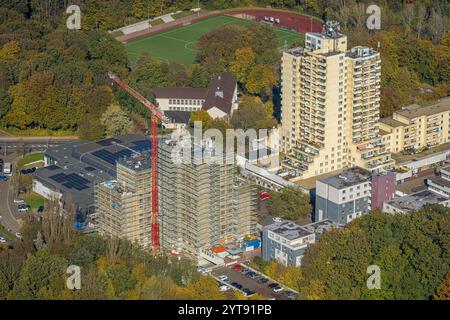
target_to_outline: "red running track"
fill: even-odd
[[[273,9],[237,9],[230,11],[226,12],[226,14],[239,17],[246,15],[254,17],[254,21],[264,21],[264,17],[272,17],[275,19],[279,19],[280,23],[274,23],[274,26],[280,27],[291,30],[294,30],[300,33],[313,32],[322,32],[323,22],[315,18],[291,12]]]

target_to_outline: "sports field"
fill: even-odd
[[[191,24],[174,28],[169,30],[127,43],[125,47],[131,61],[134,61],[142,52],[147,52],[155,58],[167,61],[175,60],[186,66],[193,64],[196,56],[196,42],[202,35],[218,27],[225,25],[246,25],[252,23],[256,23],[251,21],[229,16],[217,16],[195,22]],[[275,28],[275,32],[278,38],[278,47],[283,46],[285,42],[289,43],[299,39],[303,39],[303,35],[293,31]]]

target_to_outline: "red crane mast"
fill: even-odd
[[[159,234],[158,211],[158,138],[157,133],[158,125],[158,121],[167,122],[163,114],[160,109],[150,102],[143,96],[124,82],[116,75],[112,72],[108,72],[108,77],[129,93],[132,96],[149,109],[151,113],[151,133],[150,137],[151,145],[151,177],[152,181],[151,194],[152,199],[151,210],[151,229],[152,249],[153,253],[159,252],[160,247]]]

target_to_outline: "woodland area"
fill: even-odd
[[[279,71],[280,53],[276,49],[276,38],[270,27],[259,25],[240,27],[224,26],[205,34],[198,43],[199,52],[196,63],[188,69],[175,62],[162,62],[144,54],[132,66],[121,44],[106,31],[144,18],[197,6],[197,1],[142,0],[134,1],[77,1],[83,12],[81,31],[66,30],[65,24],[67,0],[41,1],[0,0],[0,125],[15,132],[50,133],[74,133],[87,140],[130,132],[142,132],[146,127],[147,111],[122,90],[113,89],[105,72],[112,71],[150,98],[152,88],[159,86],[184,86],[205,87],[212,76],[226,69],[238,78],[242,95],[251,97],[247,101],[254,99],[252,110],[243,108],[230,123],[212,123],[220,128],[258,122],[259,127],[271,127],[276,123],[272,114],[279,115]],[[450,60],[449,5],[445,0],[429,0],[408,4],[404,1],[377,1],[381,7],[382,27],[380,31],[369,32],[365,26],[366,16],[364,2],[353,0],[310,0],[246,1],[204,0],[199,2],[205,9],[221,9],[240,6],[270,6],[293,10],[327,19],[336,19],[341,22],[343,32],[348,34],[350,45],[362,44],[377,47],[379,42],[382,56],[382,88],[381,111],[383,116],[391,114],[393,110],[414,101],[421,103],[449,95]],[[112,115],[116,121],[101,121],[101,119]],[[250,118],[254,110],[257,118]]]
[[[22,231],[22,239],[15,242],[13,249],[1,244],[0,249],[0,299],[42,299],[46,300],[63,299],[88,299],[92,300],[115,299],[147,299],[151,300],[172,299],[180,300],[187,299],[244,299],[244,295],[237,293],[223,293],[218,290],[217,281],[211,277],[201,276],[191,260],[171,257],[165,255],[153,256],[150,251],[140,249],[128,241],[110,238],[106,239],[96,235],[82,235],[73,229],[71,216],[60,217],[58,205],[48,203],[44,221],[39,221],[30,215],[26,218]],[[72,291],[66,288],[66,270],[69,265],[78,265],[81,269],[81,290]],[[255,295],[255,299],[262,298]]]
[[[46,217],[41,223],[30,215],[25,221],[21,240],[14,243],[14,248],[0,245],[0,299],[222,299],[246,299],[241,293],[220,292],[216,280],[199,274],[191,260],[183,259],[179,260],[165,255],[154,256],[147,250],[142,250],[127,241],[77,233],[72,227],[70,215],[63,218],[58,214],[59,208],[53,204],[47,204]],[[373,212],[354,221],[344,228],[328,231],[306,251],[302,267],[285,267],[274,261],[264,261],[258,257],[252,262],[253,266],[269,276],[300,292],[300,299],[450,299],[450,209],[435,204],[413,213],[392,215],[379,212]],[[73,264],[81,267],[81,290],[71,291],[66,288],[66,268]],[[381,271],[381,290],[368,290],[366,284],[368,276],[366,272],[368,265],[378,265]],[[250,299],[263,299],[258,294]]]

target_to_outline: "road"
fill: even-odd
[[[4,156],[7,154],[16,152],[22,154],[28,153],[36,151],[43,151],[50,147],[57,146],[69,142],[78,140],[78,138],[70,136],[62,137],[17,137],[0,135],[0,154]]]
[[[12,203],[15,196],[12,183],[11,177],[7,182],[1,181],[0,184],[0,216],[2,216],[0,223],[4,225],[8,229],[15,233],[20,231],[20,214],[17,210],[16,206]],[[13,163],[13,167],[14,169],[20,157],[18,154],[11,154],[3,158],[4,162],[9,162]]]

